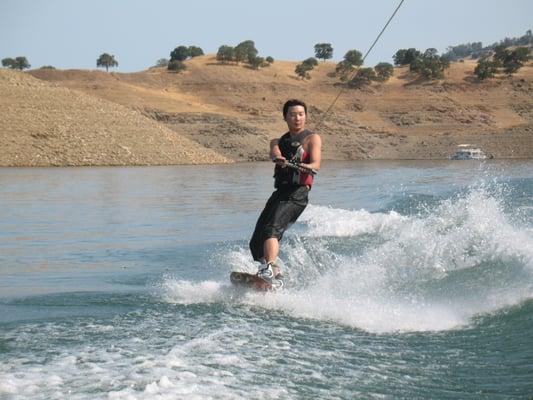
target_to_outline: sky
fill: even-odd
[[[0,0],[0,58],[25,56],[33,68],[49,65],[63,69],[95,69],[98,56],[104,52],[114,55],[119,64],[115,71],[132,72],[147,69],[162,58],[168,58],[174,48],[181,45],[201,47],[206,54],[215,53],[221,45],[234,46],[245,40],[253,40],[261,57],[272,56],[275,60],[300,61],[313,56],[315,43],[330,43],[334,49],[333,61],[340,61],[348,50],[355,49],[365,53],[401,0],[308,0],[304,1],[278,0],[84,0]],[[482,42],[484,46],[508,37],[519,37],[533,27],[533,0],[406,0],[376,46],[365,61],[365,66],[373,66],[379,62],[392,62],[392,56],[398,49],[413,47],[422,50],[433,47],[442,52],[449,46],[470,42]]]

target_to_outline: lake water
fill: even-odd
[[[231,270],[256,271],[247,246],[257,217],[272,190],[272,164],[260,163],[219,166],[177,166],[173,167],[0,169],[0,399],[375,399],[420,398],[451,399],[531,399],[533,392],[533,161],[447,162],[365,162],[325,162],[310,196],[310,205],[283,240],[280,257],[287,280],[285,291],[266,294],[238,291],[230,285],[228,277]]]

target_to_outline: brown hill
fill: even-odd
[[[0,69],[0,146],[2,150],[0,154],[0,166],[96,165],[140,165],[161,164],[229,162],[226,158],[182,136],[160,124],[127,107],[76,91],[36,79],[29,75]]]
[[[235,161],[267,159],[268,141],[286,130],[280,110],[284,100],[294,97],[303,99],[310,105],[309,124],[323,135],[325,159],[357,159],[361,158],[420,159],[449,157],[460,143],[472,143],[497,158],[530,158],[533,154],[533,68],[529,64],[511,78],[503,77],[479,83],[472,77],[475,61],[453,63],[444,80],[433,82],[420,82],[404,68],[396,68],[394,77],[388,82],[360,89],[347,89],[323,121],[324,114],[339,92],[338,79],[333,76],[335,65],[328,62],[322,63],[311,72],[312,79],[308,81],[299,80],[293,73],[296,63],[277,61],[270,67],[255,71],[243,65],[221,65],[210,55],[186,61],[187,71],[177,74],[158,68],[131,74],[73,70],[36,70],[28,72],[35,77],[53,83],[54,90],[69,88],[68,93],[85,93],[89,99],[101,98],[107,106],[130,110],[137,118],[168,127],[180,138],[186,137]],[[56,114],[55,123],[61,126],[66,118]],[[102,130],[105,126],[113,137],[114,126],[101,123]],[[91,118],[87,113],[88,133],[92,127]],[[143,161],[149,162],[151,155],[147,154]],[[188,162],[180,159],[167,162]],[[40,124],[35,118],[31,123]]]

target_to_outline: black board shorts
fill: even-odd
[[[254,232],[250,241],[250,248],[254,261],[260,261],[263,257],[263,245],[264,241],[270,238],[277,238],[280,242],[284,233],[289,226],[297,220],[308,204],[308,196],[309,188],[306,186],[297,186],[295,187],[283,187],[279,188],[271,195],[258,219]]]

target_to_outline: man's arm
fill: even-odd
[[[286,162],[286,158],[282,156],[281,151],[279,147],[279,139],[272,139],[270,143],[270,156],[271,160],[275,162],[279,165],[284,166]]]
[[[314,134],[309,137],[308,150],[310,157],[310,162],[306,164],[302,163],[301,165],[308,168],[318,171],[321,165],[321,150],[322,142],[320,137],[318,134]]]

